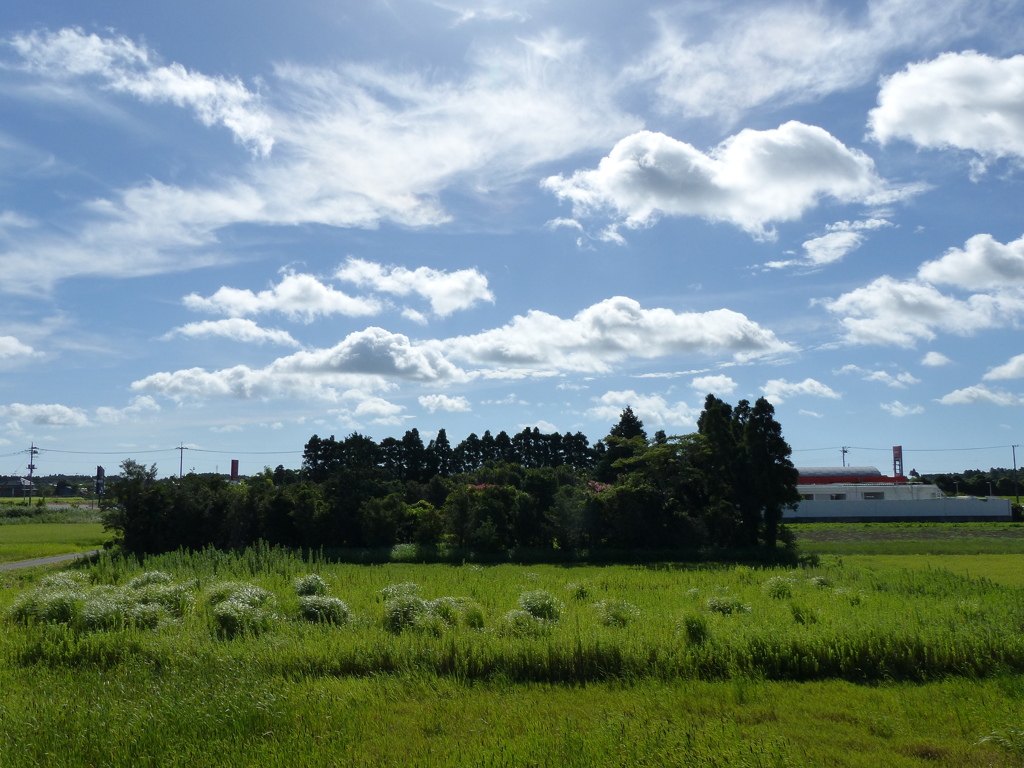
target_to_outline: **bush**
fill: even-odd
[[[150,585],[157,584],[167,584],[172,582],[172,577],[164,572],[158,571],[151,571],[142,574],[132,579],[127,585],[129,589],[138,590]]]
[[[528,637],[535,637],[544,634],[551,627],[547,621],[539,619],[527,610],[513,609],[504,615],[500,633],[507,636]]]
[[[585,583],[571,583],[566,585],[565,589],[569,592],[572,598],[578,601],[585,601],[590,595],[590,587]]]
[[[395,584],[384,587],[380,592],[386,601],[401,597],[414,597],[418,595],[420,591],[420,586],[412,582],[406,582]]]
[[[228,639],[241,635],[255,635],[271,629],[278,621],[277,615],[272,611],[247,601],[243,596],[234,596],[217,603],[212,610],[218,634]]]
[[[302,596],[322,596],[327,594],[328,590],[328,584],[318,574],[310,574],[296,578],[293,582],[293,586],[297,595]]]
[[[551,622],[557,622],[561,615],[562,603],[545,590],[532,590],[521,594],[518,601],[520,608],[530,614],[533,618]]]
[[[742,604],[738,598],[718,596],[710,598],[706,601],[706,607],[709,611],[718,613],[724,615],[729,615],[741,613],[751,613],[751,606]]]
[[[788,599],[792,597],[793,580],[789,578],[781,576],[775,576],[768,579],[763,586],[765,593],[772,598],[777,599]]]
[[[172,616],[180,618],[193,609],[195,604],[195,599],[190,588],[182,585],[159,583],[152,583],[136,591],[135,598],[139,604],[146,606],[158,606],[163,608]]]
[[[339,599],[316,594],[301,596],[299,603],[299,609],[301,617],[306,620],[312,622],[339,625],[344,624],[348,621],[350,613],[347,605]]]
[[[596,603],[594,607],[598,612],[601,623],[607,626],[625,627],[640,616],[640,611],[636,606],[624,600],[616,599]]]
[[[416,624],[418,619],[426,614],[428,610],[427,602],[413,595],[400,595],[390,599],[385,603],[383,625],[389,631],[397,634],[407,629],[413,628]]]

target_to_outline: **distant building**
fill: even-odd
[[[36,492],[36,487],[31,481],[26,478],[16,477],[0,477],[0,498],[22,498],[34,496]]]
[[[1003,521],[1012,519],[1010,501],[996,497],[947,497],[936,485],[910,482],[900,474],[885,477],[876,467],[818,467],[814,468],[798,468],[799,476],[797,489],[802,498],[796,509],[784,511],[783,519],[790,522],[943,521],[953,522],[974,521]]]

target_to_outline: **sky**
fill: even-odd
[[[146,3],[57,0],[0,7],[0,475],[26,475],[32,444],[37,475],[113,473],[124,458],[157,464],[159,473],[227,471],[234,457],[246,475],[270,466],[297,467],[310,435],[398,437],[414,426],[427,441],[443,428],[454,445],[472,432],[581,431],[594,441],[606,435],[628,404],[652,433],[690,434],[709,392],[730,402],[769,398],[799,466],[872,465],[891,472],[893,445],[903,445],[904,469],[927,473],[1010,465],[1024,434],[1024,3],[1014,0],[950,0],[610,2],[606,0],[321,0]]]

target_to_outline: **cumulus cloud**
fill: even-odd
[[[908,372],[902,372],[895,375],[883,370],[869,370],[853,364],[848,364],[834,372],[840,374],[853,373],[859,375],[866,381],[877,382],[895,388],[904,388],[909,385],[919,383],[918,379]]]
[[[912,415],[917,415],[924,412],[924,408],[917,405],[906,405],[897,400],[887,403],[881,403],[880,407],[894,417],[899,418]]]
[[[0,360],[4,360],[28,357],[32,356],[36,354],[35,350],[30,346],[23,343],[13,336],[0,336]]]
[[[475,21],[505,21],[522,22],[528,19],[530,15],[523,9],[533,4],[530,0],[518,0],[513,3],[502,0],[477,0],[473,2],[451,2],[440,0],[433,0],[432,4],[439,8],[452,12],[456,15],[456,24],[460,24]]]
[[[428,300],[435,315],[445,317],[456,311],[468,309],[481,301],[494,302],[494,297],[488,286],[487,278],[474,269],[466,269],[449,272],[423,267],[412,270],[398,266],[384,267],[378,264],[355,258],[350,258],[336,273],[337,278],[374,291],[404,296],[414,293]]]
[[[1024,312],[1024,271],[1018,273],[1024,238],[1005,245],[1000,244],[987,235],[977,235],[968,240],[964,249],[952,249],[937,261],[927,262],[921,266],[915,279],[901,281],[885,275],[836,299],[821,302],[827,309],[840,317],[848,342],[865,344],[872,343],[910,347],[920,340],[932,340],[939,331],[966,336],[983,329],[1004,327],[1015,322]],[[941,292],[934,283],[950,285],[958,289],[989,289],[963,298]]]
[[[1024,113],[1020,106],[1024,101],[1024,54],[1002,59],[971,51],[945,53],[930,61],[911,64],[904,70],[883,81],[878,98],[878,106],[869,113],[869,124],[872,137],[883,144],[894,139],[906,139],[921,147],[945,149],[952,148],[976,152],[986,161],[1003,157],[1024,158]]]
[[[998,380],[1024,377],[1024,354],[1013,356],[1008,362],[990,369],[984,376],[984,380]]]
[[[468,412],[472,410],[469,402],[464,396],[452,397],[441,394],[432,394],[418,397],[418,403],[432,414],[438,411],[455,412]]]
[[[862,12],[853,12],[848,6],[813,3],[729,4],[679,4],[670,12],[656,13],[661,37],[630,74],[637,79],[653,83],[664,109],[692,116],[715,116],[734,121],[745,111],[764,103],[783,104],[808,101],[871,82],[885,57],[902,48],[911,48],[924,41],[934,46],[964,30],[966,20],[990,12],[988,4],[955,0],[939,5],[922,0],[891,2],[871,0]]]
[[[792,121],[770,131],[744,130],[707,152],[660,133],[642,131],[623,138],[594,170],[578,170],[568,178],[561,175],[546,178],[542,184],[561,199],[572,201],[576,218],[607,211],[627,228],[647,227],[662,216],[698,216],[713,222],[728,222],[759,238],[774,238],[772,223],[796,220],[827,197],[842,202],[883,203],[911,194],[912,189],[895,190],[876,175],[873,161],[860,151],[848,148],[822,128]]]
[[[406,336],[371,327],[351,334],[333,347],[300,351],[278,359],[260,370],[241,365],[214,371],[196,368],[156,373],[132,383],[132,390],[157,393],[176,400],[230,397],[246,399],[288,396],[336,401],[341,396],[338,389],[368,391],[387,389],[402,381],[422,383],[466,382],[471,376],[451,362],[433,345],[414,343]]]
[[[33,425],[51,427],[81,427],[88,426],[90,422],[85,412],[77,408],[72,408],[59,404],[30,404],[13,403],[6,406],[0,406],[0,418],[4,418],[13,424],[15,429],[21,429],[20,422],[27,422]]]
[[[208,76],[188,70],[179,63],[161,66],[156,63],[154,52],[124,36],[103,38],[76,28],[66,28],[57,32],[39,31],[15,36],[8,42],[23,59],[23,68],[44,77],[68,80],[76,78],[97,78],[107,90],[128,94],[146,102],[169,102],[192,110],[201,122],[207,126],[222,125],[232,131],[238,140],[259,154],[268,155],[274,142],[272,121],[263,109],[259,96],[246,88],[239,80]]]
[[[790,382],[785,379],[777,379],[769,380],[762,388],[765,397],[776,404],[782,404],[786,399],[796,396],[811,396],[832,399],[840,399],[841,395],[826,385],[812,378],[807,378],[800,382]]]
[[[377,396],[367,394],[358,390],[349,390],[341,395],[342,401],[348,401],[352,404],[342,408],[329,411],[330,415],[337,417],[342,424],[349,428],[358,428],[367,422],[377,425],[390,426],[397,426],[403,423],[407,416],[403,416],[404,407]]]
[[[185,306],[194,310],[227,315],[234,318],[270,312],[278,312],[290,318],[310,322],[316,318],[339,314],[350,316],[362,316],[375,314],[381,311],[381,304],[374,299],[350,296],[322,282],[313,275],[287,272],[278,284],[257,293],[247,289],[240,289],[223,286],[211,296],[203,297],[193,293],[182,299]]]
[[[589,418],[616,422],[628,405],[644,423],[647,428],[660,428],[668,426],[694,427],[702,409],[692,407],[681,401],[672,404],[660,395],[642,395],[632,390],[624,391],[609,391],[596,400],[597,404],[585,413]]]
[[[952,361],[946,356],[941,353],[934,351],[930,351],[921,359],[921,364],[930,367],[939,367],[950,364]]]
[[[152,397],[144,395],[132,398],[129,405],[120,409],[104,406],[96,408],[96,418],[98,422],[113,424],[136,420],[142,414],[148,412],[158,412],[162,409]]]
[[[181,336],[189,338],[217,337],[226,338],[236,342],[261,344],[268,343],[296,347],[302,346],[287,331],[276,329],[264,329],[251,320],[239,318],[229,318],[229,319],[188,323],[171,331],[162,338],[166,339]]]
[[[1024,289],[1024,237],[1005,244],[997,242],[990,234],[978,234],[967,240],[963,249],[953,248],[937,260],[923,263],[918,271],[918,278],[929,283],[951,285],[968,290],[984,291],[1014,286]]]
[[[691,387],[695,390],[702,393],[711,393],[721,396],[728,395],[735,391],[737,384],[731,377],[724,375],[716,375],[712,376],[704,376],[694,378],[691,383]]]
[[[992,390],[982,384],[971,386],[951,392],[938,399],[938,402],[946,405],[984,403],[988,403],[1000,406],[1010,406],[1021,405],[1023,401],[1019,395],[1002,390]]]
[[[505,326],[470,336],[455,337],[440,343],[456,359],[490,367],[572,371],[607,372],[616,363],[630,357],[650,358],[680,354],[729,355],[741,361],[791,352],[793,348],[740,313],[724,309],[700,313],[677,313],[666,308],[644,309],[635,299],[614,297],[592,305],[568,320],[538,310],[516,317]]]

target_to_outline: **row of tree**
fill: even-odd
[[[920,478],[936,485],[946,494],[960,494],[974,496],[1014,496],[1020,493],[1017,472],[1012,468],[992,468],[986,472],[980,469],[968,470],[958,473],[924,475]]]
[[[279,467],[233,485],[219,476],[192,475],[159,481],[156,470],[128,459],[109,485],[104,521],[127,550],[141,554],[213,545],[229,549],[262,541],[289,546],[315,548],[384,548],[403,543],[477,552],[499,552],[523,548],[545,550],[749,548],[777,546],[783,509],[798,502],[797,474],[771,405],[764,399],[732,405],[709,395],[695,433],[671,438],[660,431],[650,440],[637,416],[627,407],[607,437],[591,446],[583,434],[544,434],[530,428],[510,438],[504,433],[470,436],[452,448],[443,429],[426,445],[413,428],[400,439],[373,440],[356,432],[342,439],[311,437],[299,471]]]

